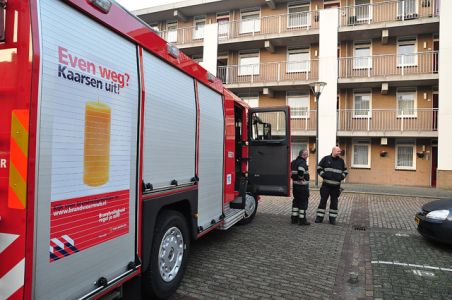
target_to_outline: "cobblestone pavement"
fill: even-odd
[[[234,227],[227,231],[216,231],[192,243],[191,256],[184,279],[176,294],[169,299],[339,299],[452,299],[452,248],[428,242],[417,233],[413,216],[423,204],[432,200],[424,198],[345,193],[340,197],[338,224],[334,226],[327,223],[304,226],[289,225],[291,199],[282,197],[265,197],[261,200],[255,220],[251,224]],[[319,200],[319,193],[313,190],[307,215],[312,222]],[[350,273],[358,273],[358,282],[350,281]]]

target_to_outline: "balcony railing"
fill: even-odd
[[[272,34],[279,34],[293,32],[301,32],[319,28],[319,11],[309,11],[297,13],[269,16],[253,19],[224,22],[218,24],[218,35],[220,40],[251,37]],[[165,31],[161,31],[160,36],[170,42],[180,45],[202,42],[204,37],[204,27],[188,27]]]
[[[339,18],[341,27],[362,25],[363,24],[372,24],[384,22],[401,21],[423,18],[429,18],[439,16],[439,0],[402,0],[398,1],[388,1],[371,4],[358,5],[354,6],[344,7],[340,9]]]
[[[226,84],[257,83],[279,82],[290,81],[309,81],[318,79],[318,60],[305,60],[307,61],[265,63],[259,64],[239,65],[219,66],[217,76]]]
[[[383,109],[357,110],[347,109],[338,111],[338,131],[357,132],[366,132],[375,131],[384,132],[393,131],[404,132],[408,131],[412,132],[429,131],[437,131],[438,119],[438,109],[430,109]]]
[[[311,131],[311,132],[316,130],[316,126],[317,118],[316,110],[308,110],[301,114],[294,114],[294,110],[295,109],[291,108],[291,130],[294,131]]]
[[[378,55],[363,57],[353,57],[339,58],[339,78],[350,78],[365,77],[386,76],[397,75],[401,76],[419,74],[432,74],[438,72],[438,51],[430,51],[405,55]]]

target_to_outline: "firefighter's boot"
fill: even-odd
[[[304,218],[299,218],[299,225],[311,225],[311,223],[306,220],[308,219]]]
[[[323,218],[319,216],[317,216],[315,220],[315,223],[322,223],[323,222]]]
[[[329,221],[329,223],[333,225],[336,225],[336,218],[331,218],[330,216]]]
[[[298,223],[298,218],[299,220],[298,215],[299,217],[298,212],[298,208],[294,207],[292,207],[291,223],[291,224],[295,224]]]

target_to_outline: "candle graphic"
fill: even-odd
[[[111,109],[107,104],[96,102],[87,102],[85,108],[85,125],[84,148],[84,173],[83,180],[86,185],[94,187],[100,186],[108,182],[109,176],[110,148],[110,137]]]

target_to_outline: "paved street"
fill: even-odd
[[[216,231],[192,243],[191,258],[183,281],[176,294],[170,299],[452,299],[452,248],[431,243],[423,239],[415,230],[414,215],[421,205],[433,199],[396,196],[345,193],[340,197],[338,224],[334,226],[327,223],[302,226],[289,224],[291,199],[280,197],[264,197],[259,204],[257,216],[251,224],[233,227],[228,231]],[[309,219],[313,221],[319,198],[318,191],[312,191],[309,210]],[[353,272],[358,274],[358,282],[353,283],[349,276]]]

